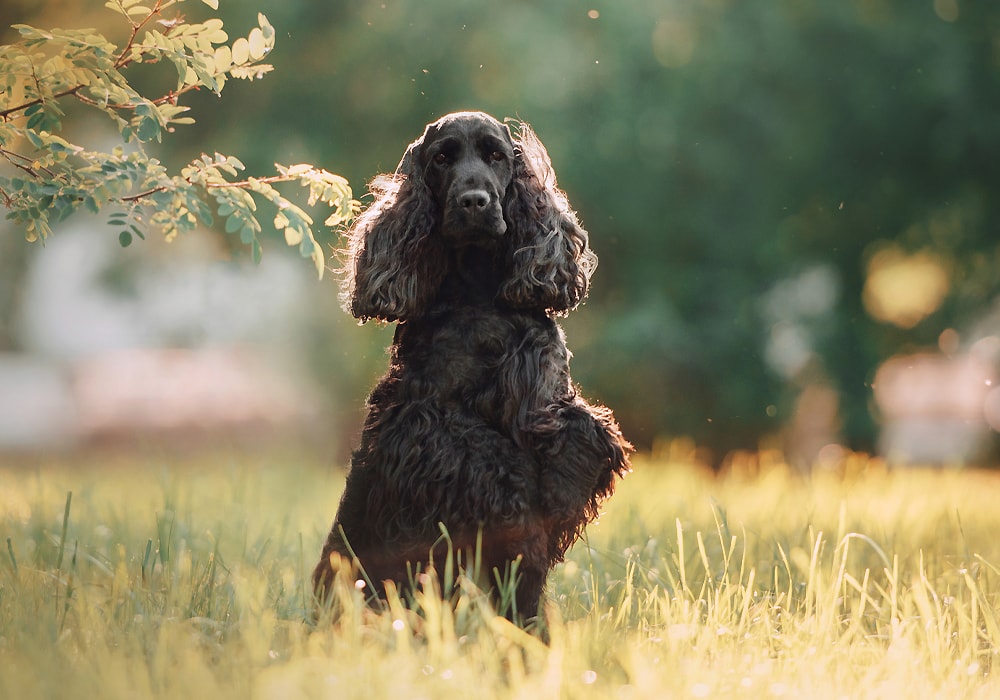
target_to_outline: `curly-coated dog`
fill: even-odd
[[[386,579],[405,585],[445,545],[464,553],[469,570],[475,555],[488,587],[513,572],[517,591],[507,616],[523,621],[537,615],[547,575],[613,491],[616,478],[628,471],[630,449],[609,409],[585,402],[572,382],[564,334],[553,318],[574,309],[585,297],[597,262],[586,233],[558,187],[546,150],[526,123],[514,129],[481,112],[458,112],[434,121],[407,149],[395,173],[372,182],[374,200],[349,231],[343,286],[344,307],[361,320],[397,321],[388,371],[369,396],[360,447],[354,454],[343,497],[312,580],[322,600],[332,583],[340,555],[359,564],[381,593]]]

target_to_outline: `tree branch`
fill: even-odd
[[[72,95],[77,96],[76,93],[87,85],[80,84],[57,93],[55,93],[49,98],[40,97],[23,104],[0,111],[0,117],[6,121],[11,114],[27,109],[32,106],[43,103],[47,99],[59,99],[66,96]]]
[[[161,97],[148,101],[152,104],[157,106],[169,103],[176,104],[180,96],[194,90],[199,90],[201,85],[187,85],[177,91],[171,91]],[[109,103],[102,107],[96,100],[78,93],[73,95],[75,98],[84,103],[99,108],[104,108],[118,110],[135,110],[137,106],[129,103]]]
[[[38,179],[40,177],[38,172],[33,168],[23,163],[17,162],[17,159],[26,163],[34,163],[34,159],[4,148],[0,148],[0,154],[13,166],[25,172],[34,178]],[[47,168],[41,167],[40,170],[50,177],[55,177],[55,173]]]
[[[250,178],[241,181],[231,182],[206,183],[204,186],[208,189],[229,188],[244,188],[256,183],[270,184],[291,181],[299,178],[294,176],[284,175],[276,175],[259,178]],[[170,186],[164,185],[160,185],[135,194],[121,197],[120,200],[124,202],[134,202],[150,196],[154,194],[168,190]],[[189,184],[194,184],[191,179],[185,178],[185,182]]]
[[[162,0],[158,0],[149,14],[140,23],[133,23],[129,20],[132,26],[132,32],[125,46],[120,53],[114,64],[114,69],[120,69],[132,63],[131,58],[127,58],[138,34],[153,18],[160,15],[162,10]]]

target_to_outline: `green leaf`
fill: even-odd
[[[250,50],[250,45],[247,39],[239,38],[233,44],[231,51],[231,55],[232,63],[238,65],[246,63],[249,59],[251,51]]]
[[[132,244],[133,238],[129,231],[122,231],[119,235],[119,243],[122,248],[126,248]]]
[[[40,149],[44,147],[44,141],[40,135],[29,126],[25,133],[25,135],[29,142],[35,147]]]
[[[250,57],[254,60],[259,60],[265,56],[269,51],[262,32],[260,28],[254,28],[250,33],[248,39]]]
[[[223,29],[223,22],[217,18],[212,18],[203,23],[205,31],[203,35],[213,44],[220,44],[228,41],[228,35]]]
[[[145,143],[154,140],[159,141],[161,136],[161,126],[158,120],[153,117],[145,117],[140,120],[137,131],[138,138]]]
[[[104,3],[104,7],[124,15],[126,14],[120,5],[112,0],[108,0],[110,1]]]
[[[252,242],[251,246],[252,258],[254,264],[260,264],[262,257],[262,249],[259,241],[255,238]]]
[[[258,13],[258,24],[261,29],[264,38],[268,43],[272,45],[275,37],[275,31],[268,21],[265,15],[261,13]]]
[[[189,207],[202,222],[206,226],[210,227],[213,225],[214,221],[211,210],[204,202],[196,198],[189,198],[188,203]]]
[[[250,81],[261,78],[266,74],[274,70],[273,66],[268,64],[254,64],[256,65],[238,66],[234,66],[229,74],[234,78],[246,80]]]
[[[305,243],[303,230],[286,224],[284,231],[285,240],[287,245],[293,246]]]
[[[319,245],[315,245],[311,256],[319,279],[323,279],[326,262],[324,254],[321,247]]]
[[[215,68],[218,72],[223,73],[228,72],[232,67],[234,60],[233,51],[227,46],[224,45],[217,48],[214,55]]]

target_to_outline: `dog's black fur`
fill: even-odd
[[[388,372],[368,398],[368,414],[336,518],[313,576],[318,596],[325,596],[336,574],[330,555],[355,556],[372,582],[406,582],[415,563],[426,562],[445,525],[453,546],[468,553],[479,544],[483,572],[505,572],[517,559],[516,619],[536,616],[547,575],[612,492],[616,478],[628,470],[630,449],[608,409],[585,402],[571,381],[564,335],[553,318],[571,311],[585,298],[596,263],[585,232],[558,187],[545,149],[525,123],[514,131],[486,114],[462,111],[439,119],[408,147],[395,173],[372,182],[375,199],[350,230],[343,286],[345,307],[360,320],[397,321]]]

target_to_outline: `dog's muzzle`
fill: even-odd
[[[459,192],[455,197],[446,217],[446,229],[458,237],[500,237],[506,232],[507,227],[503,217],[499,199],[485,189],[474,188]]]

